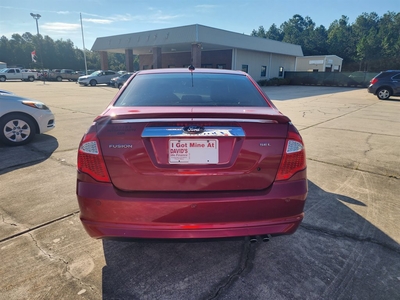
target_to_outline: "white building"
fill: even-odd
[[[133,56],[138,54],[139,58],[140,69],[179,67],[186,67],[191,64],[196,67],[219,68],[237,70],[243,70],[250,74],[255,80],[269,79],[275,77],[283,77],[286,70],[291,71],[296,71],[296,59],[303,56],[301,46],[232,32],[196,24],[186,26],[104,37],[97,38],[91,50],[100,52],[102,69],[108,69],[108,62],[107,53],[124,53],[127,71],[133,71]]]
[[[322,56],[309,56],[297,57],[295,71],[300,71],[321,72],[341,72],[343,59],[335,55],[324,55]]]

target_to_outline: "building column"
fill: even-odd
[[[108,59],[108,55],[106,51],[98,51],[100,52],[100,56],[101,68],[103,70],[108,70],[109,68]]]
[[[161,48],[159,47],[155,47],[152,49],[153,55],[153,68],[156,69],[162,68],[162,57]]]
[[[201,44],[195,43],[192,44],[191,53],[191,64],[196,68],[201,68]]]
[[[126,71],[128,72],[132,72],[134,71],[133,62],[133,53],[132,49],[125,49],[125,59]]]

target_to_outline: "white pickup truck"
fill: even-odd
[[[37,77],[37,73],[35,72],[23,72],[21,69],[17,68],[5,68],[0,70],[0,82],[3,82],[7,80],[14,80],[18,79],[20,80],[33,82]]]

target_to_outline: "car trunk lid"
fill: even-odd
[[[116,188],[126,191],[214,191],[259,190],[268,188],[274,180],[278,169],[287,134],[289,119],[274,108],[254,108],[232,107],[217,108],[213,107],[182,107],[144,108],[137,107],[133,108],[110,108],[98,121],[98,136],[104,158],[112,183]]]

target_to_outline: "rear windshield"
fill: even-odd
[[[143,74],[139,74],[134,78],[126,89],[114,104],[114,106],[226,106],[269,107],[269,105],[251,82],[246,76],[230,74],[219,74],[197,73],[193,74],[189,73]]]

